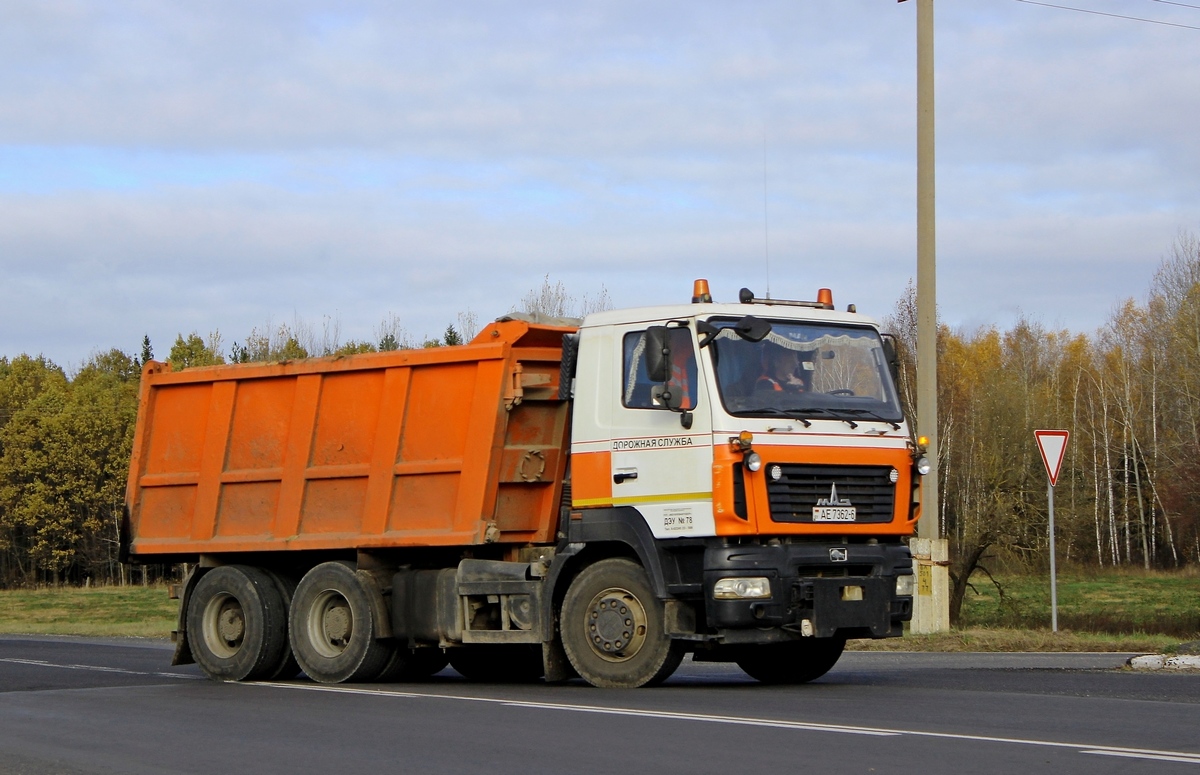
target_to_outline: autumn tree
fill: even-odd
[[[379,351],[375,344],[368,342],[354,341],[352,340],[336,349],[332,354],[335,355],[352,355]]]
[[[176,340],[171,349],[167,359],[175,370],[186,368],[216,365],[226,362],[221,350],[221,337],[218,331],[210,334],[207,340],[201,337],[198,333],[194,331],[185,338],[182,334],[177,335]]]
[[[580,318],[592,313],[612,309],[612,303],[607,289],[602,285],[600,292],[594,296],[584,295],[580,300],[568,292],[561,280],[551,283],[548,273],[539,287],[532,289],[524,295],[518,305],[514,306],[511,311],[542,315],[553,318]]]
[[[94,356],[70,382],[52,363],[19,357],[17,378],[4,381],[26,396],[0,431],[0,509],[8,558],[4,574],[6,578],[28,581],[43,573],[54,583],[67,576],[111,574],[115,566],[117,521],[123,497],[136,410],[138,374],[134,359],[117,350]]]
[[[36,433],[30,431],[29,426],[37,421],[42,406],[60,406],[67,387],[67,378],[62,369],[45,358],[20,355],[10,361],[0,361],[0,551],[0,578],[6,581],[24,581],[34,578],[38,568],[30,553],[31,539],[31,520],[36,524],[37,513],[29,509],[30,502],[39,496],[36,487],[28,495],[24,490],[31,482],[26,469],[37,464],[36,451],[28,449],[39,442]]]

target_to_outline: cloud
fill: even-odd
[[[732,298],[743,284],[777,296],[812,297],[817,287],[834,287],[836,299],[882,318],[915,272],[915,8],[861,0],[828,2],[522,4],[520,10],[494,3],[210,3],[186,6],[82,1],[6,3],[0,23],[0,353],[39,351],[68,364],[113,344],[133,351],[147,331],[162,352],[177,332],[220,330],[230,342],[265,321],[337,315],[345,337],[369,338],[383,316],[394,312],[415,336],[436,334],[468,307],[484,319],[505,312],[548,273],[578,296],[606,287],[619,307],[682,300],[695,276],[709,276],[718,297]],[[939,307],[953,323],[1011,321],[1018,310],[1083,331],[1100,325],[1116,300],[1142,291],[1179,228],[1199,229],[1200,52],[1193,32],[1007,3],[979,0],[938,6]]]

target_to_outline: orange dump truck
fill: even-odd
[[[196,662],[214,679],[270,679],[303,673],[320,682],[416,679],[451,665],[468,678],[565,680],[577,674],[596,686],[633,687],[665,680],[689,650],[697,660],[732,661],[767,683],[811,680],[833,667],[848,638],[897,637],[912,611],[912,563],[905,541],[918,519],[923,450],[911,439],[894,386],[895,350],[873,321],[853,311],[837,312],[824,289],[816,302],[762,300],[743,289],[739,304],[714,304],[699,280],[691,303],[593,314],[582,322],[513,317],[494,322],[464,346],[175,371],[152,361],[144,369],[121,544],[130,562],[186,563],[174,662]]]

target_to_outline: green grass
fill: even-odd
[[[1161,634],[1187,640],[1200,638],[1200,573],[1189,571],[1172,573],[1135,570],[1088,571],[1070,570],[1059,573],[1057,589],[1059,629],[1068,631],[1118,635]],[[1051,622],[1050,584],[1048,575],[997,575],[1000,589],[981,573],[972,578],[974,590],[968,589],[964,602],[961,622],[962,628],[1049,630]]]
[[[169,599],[166,586],[128,586],[83,588],[64,587],[27,590],[0,590],[0,634],[47,634],[93,636],[168,637],[175,626],[178,601]]]

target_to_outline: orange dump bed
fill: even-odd
[[[562,335],[572,330],[508,320],[490,325],[469,345],[265,364],[219,366],[173,372],[155,361],[147,364],[143,377],[127,498],[129,551],[133,557],[233,552],[543,542],[554,541],[568,447],[568,404],[558,399]]]

